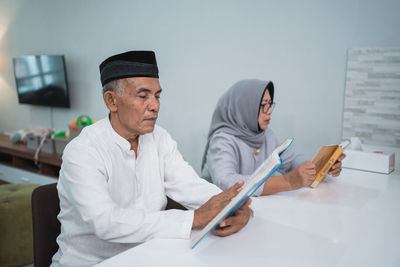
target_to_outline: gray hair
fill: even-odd
[[[103,86],[103,95],[108,91],[114,91],[118,96],[122,96],[123,94],[124,89],[123,84],[123,79],[116,79],[118,80],[113,80],[107,83]]]

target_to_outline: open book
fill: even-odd
[[[268,178],[282,165],[282,160],[280,156],[286,151],[289,146],[293,141],[293,139],[287,139],[284,143],[275,149],[272,153],[254,172],[249,179],[245,184],[242,189],[228,204],[225,208],[221,211],[191,240],[191,247],[194,248],[206,235],[226,217],[232,214],[244,204],[254,193],[261,185],[265,183]]]
[[[345,140],[339,145],[335,145],[325,146],[321,147],[317,153],[312,161],[316,167],[316,175],[314,180],[310,186],[314,188],[323,180],[327,173],[347,146],[350,144],[350,140]]]

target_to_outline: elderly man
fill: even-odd
[[[57,188],[60,199],[61,210],[58,218],[61,223],[61,232],[57,240],[60,250],[54,255],[52,266],[91,266],[134,246],[153,238],[189,238],[191,229],[203,227],[240,191],[243,181],[223,192],[215,186],[200,178],[182,157],[177,148],[176,144],[167,131],[155,124],[159,111],[161,90],[154,51],[131,51],[110,57],[100,65],[104,101],[110,112],[108,116],[91,126],[84,128],[81,134],[68,144],[65,150]],[[225,236],[238,231],[248,222],[251,212],[247,203],[232,216],[222,221],[214,231],[216,235]],[[185,206],[189,210],[166,210],[167,196]]]

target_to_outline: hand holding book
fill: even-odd
[[[316,166],[316,175],[314,180],[310,186],[314,188],[323,180],[327,173],[333,176],[339,176],[341,169],[341,161],[345,156],[343,153],[344,149],[350,144],[350,140],[346,140],[339,145],[325,146],[321,147],[317,153],[312,161]]]
[[[338,158],[331,168],[328,172],[328,174],[334,177],[335,177],[339,176],[342,168],[342,161],[346,156],[343,152]]]
[[[217,195],[216,195],[211,198],[204,204],[201,207],[194,211],[194,218],[192,228],[202,228],[206,226],[228,203],[242,190],[242,186],[244,185],[244,181],[239,181],[233,186]]]
[[[227,236],[231,234],[235,233],[242,229],[248,222],[253,213],[249,206],[250,206],[252,200],[249,198],[244,205],[243,205],[232,215],[223,219],[213,230],[213,234],[220,236]]]
[[[295,190],[303,187],[308,186],[311,184],[315,177],[316,172],[315,168],[315,164],[309,161],[305,161],[297,167],[295,168],[284,176],[286,179],[288,183],[288,190]]]

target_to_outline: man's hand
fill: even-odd
[[[342,161],[346,156],[346,155],[342,153],[339,157],[335,163],[328,172],[328,174],[334,177],[335,177],[339,176],[342,169]]]
[[[234,185],[228,189],[212,197],[204,204],[201,207],[194,211],[194,218],[192,228],[202,228],[206,226],[235,196],[239,193],[242,188],[244,181],[242,180]]]
[[[291,171],[286,175],[291,188],[291,190],[297,189],[305,186],[309,186],[313,181],[315,177],[316,173],[315,164],[309,161],[306,161]]]
[[[249,198],[246,203],[237,210],[233,215],[222,220],[217,227],[213,229],[213,233],[219,236],[227,236],[237,232],[243,228],[248,222],[253,213],[249,206],[251,203],[251,199]]]

